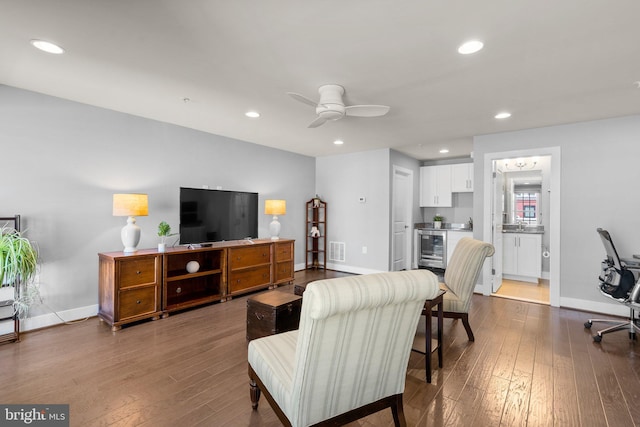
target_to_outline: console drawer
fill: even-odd
[[[157,286],[146,286],[127,290],[121,291],[119,295],[119,311],[120,309],[119,318],[121,322],[127,319],[157,312]]]
[[[288,243],[277,243],[274,245],[275,251],[275,261],[278,262],[284,261],[288,261],[292,259],[292,255],[293,243],[286,242]]]
[[[119,272],[118,283],[120,289],[147,284],[156,284],[159,282],[159,278],[157,274],[160,270],[158,265],[160,258],[155,256],[148,257],[138,257],[127,260],[119,261]]]
[[[271,276],[270,274],[271,266],[267,264],[267,265],[257,267],[238,271],[232,271],[229,273],[228,284],[229,294],[234,295],[232,294],[258,287],[268,287],[271,283]]]
[[[255,246],[236,248],[231,248],[229,251],[229,267],[231,270],[249,267],[261,264],[267,264],[271,262],[270,250],[270,245],[255,245]]]

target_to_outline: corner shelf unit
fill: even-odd
[[[15,294],[13,300],[0,301],[0,312],[5,313],[13,313],[9,316],[0,315],[0,329],[1,331],[12,329],[12,331],[4,333],[0,333],[0,343],[11,342],[16,342],[20,340],[20,322],[18,317],[13,308],[13,301],[19,297],[20,287],[19,285],[15,287]],[[20,231],[20,215],[13,215],[15,216],[4,217],[0,217],[0,226],[7,225],[14,228],[16,231]]]
[[[317,269],[321,268],[326,270],[326,249],[327,245],[326,241],[327,225],[327,203],[323,201],[320,198],[316,197],[306,202],[306,220],[305,257],[306,269]],[[317,234],[313,235],[314,227],[317,228]]]
[[[163,282],[162,309],[165,313],[188,308],[216,301],[222,300],[226,291],[224,284],[226,271],[226,248],[209,249],[194,249],[176,248],[167,250],[163,257]],[[193,261],[197,262],[199,266],[198,270],[192,273],[187,271],[187,264]]]

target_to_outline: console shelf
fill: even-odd
[[[226,291],[225,282],[226,248],[206,248],[190,249],[182,247],[180,248],[172,248],[163,254],[163,289],[162,308],[165,315],[169,312],[222,300]],[[189,273],[188,266],[192,264],[195,271]]]

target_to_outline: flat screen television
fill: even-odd
[[[257,238],[258,232],[258,193],[220,190],[190,188],[180,187],[180,244],[195,244],[219,241],[238,240],[248,238]]]

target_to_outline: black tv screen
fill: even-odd
[[[218,190],[188,188],[180,187],[180,244],[188,244],[257,238],[258,232],[258,193]]]

